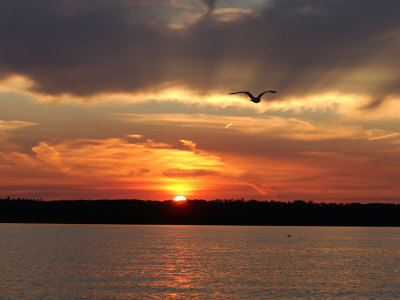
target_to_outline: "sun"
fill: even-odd
[[[177,196],[172,199],[175,201],[184,201],[187,199],[183,196]]]

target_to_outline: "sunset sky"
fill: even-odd
[[[163,200],[181,195],[191,199],[251,199],[288,201],[298,199],[322,202],[400,202],[400,1],[396,0],[217,0],[20,0],[0,1],[0,197],[23,197],[49,199],[113,199],[128,198]],[[246,95],[228,95],[244,89],[256,94],[266,90],[276,90],[278,94],[265,94],[260,104],[251,103]]]

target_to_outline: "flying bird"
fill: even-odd
[[[242,93],[248,95],[250,97],[250,101],[254,102],[255,103],[259,103],[261,100],[262,95],[264,95],[266,93],[277,93],[277,92],[272,90],[268,90],[261,93],[256,97],[255,97],[249,92],[247,91],[233,92],[229,94],[238,94]]]

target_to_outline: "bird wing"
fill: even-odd
[[[278,92],[271,90],[267,90],[269,91],[265,91],[259,94],[257,98],[259,98],[266,93],[276,93]]]
[[[233,92],[229,94],[238,94],[243,93],[249,96],[250,98],[254,98],[254,97],[250,92],[246,91],[242,91],[238,92]]]

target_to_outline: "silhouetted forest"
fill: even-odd
[[[307,202],[299,200],[291,202],[265,201],[221,200],[206,201],[202,200],[188,200],[184,202],[166,201],[118,200],[85,200],[63,201],[48,201],[19,199],[15,200],[9,199],[0,199],[0,222],[43,223],[124,224],[174,224],[229,225],[288,225],[329,226],[400,226],[400,205],[375,203],[369,204],[352,203],[344,204]]]

